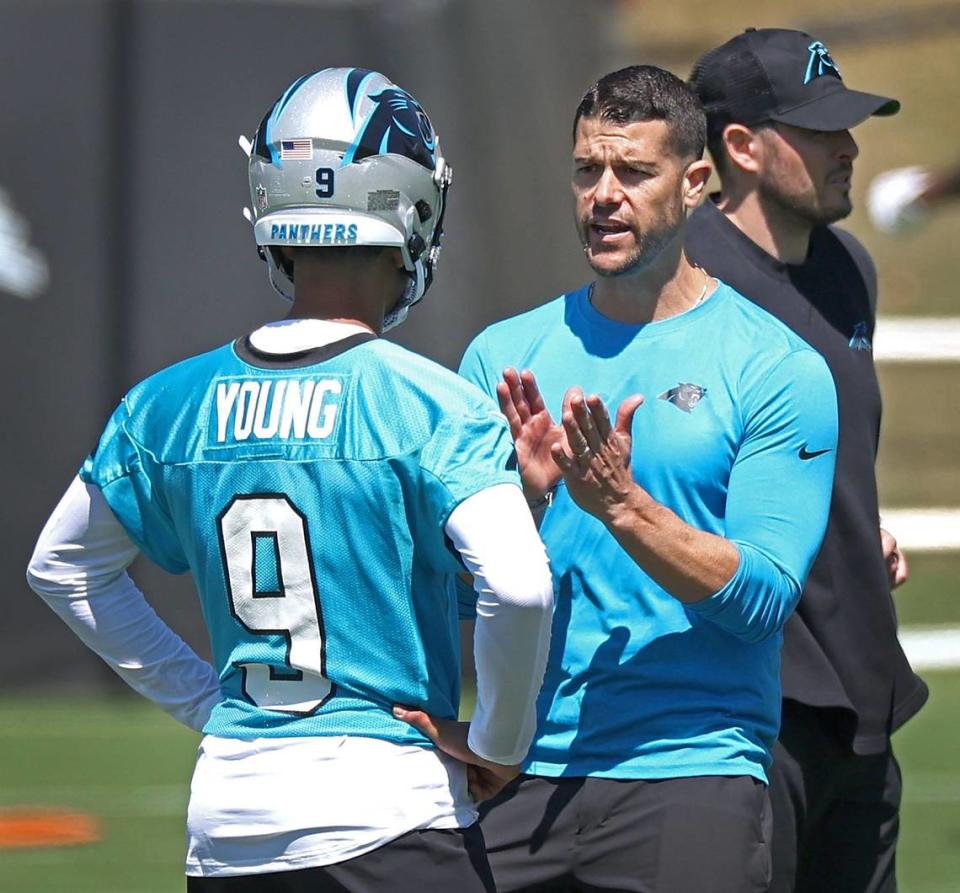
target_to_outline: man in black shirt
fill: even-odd
[[[928,694],[925,684],[913,674],[898,642],[891,589],[906,578],[906,564],[890,535],[879,529],[875,463],[882,405],[871,350],[876,311],[876,272],[868,253],[851,234],[830,225],[850,214],[850,176],[858,148],[849,131],[871,115],[893,115],[900,107],[895,100],[847,89],[827,48],[808,34],[780,29],[749,30],[700,58],[690,78],[707,110],[709,146],[721,180],[721,191],[694,212],[688,228],[688,256],[787,324],[825,356],[838,391],[840,432],[833,500],[826,537],[795,614],[785,626],[782,660],[783,721],[770,778],[774,817],[772,892],[888,893],[896,889],[894,866],[901,779],[890,745],[890,734],[920,709]]]

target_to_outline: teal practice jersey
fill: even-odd
[[[509,430],[496,405],[477,388],[428,360],[383,340],[358,336],[287,359],[257,353],[245,339],[165,369],[133,388],[113,415],[97,447],[81,469],[81,478],[98,487],[132,539],[156,563],[173,574],[190,570],[196,582],[223,694],[204,731],[224,737],[361,735],[405,743],[428,743],[417,731],[391,717],[393,703],[413,704],[443,717],[457,717],[459,693],[459,654],[454,573],[463,570],[443,531],[449,515],[460,502],[487,486],[519,482]]]
[[[722,283],[706,301],[683,314],[644,325],[626,325],[605,318],[593,308],[587,287],[487,329],[468,347],[460,372],[492,395],[505,367],[532,369],[553,419],[559,419],[564,392],[575,384],[604,398],[613,418],[620,403],[634,392],[646,395],[633,420],[632,473],[639,485],[693,527],[732,540],[740,553],[739,569],[721,591],[698,603],[686,606],[666,592],[630,557],[602,522],[577,507],[562,484],[540,527],[554,575],[556,606],[549,662],[538,706],[538,729],[525,769],[539,775],[644,778],[748,774],[763,780],[780,713],[779,658],[782,624],[794,608],[826,528],[838,432],[835,387],[823,358],[784,325]]]

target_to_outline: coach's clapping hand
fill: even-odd
[[[563,474],[570,497],[584,510],[602,519],[628,500],[629,496],[638,489],[630,470],[632,438],[631,430],[634,414],[644,400],[642,394],[631,395],[622,402],[617,412],[616,422],[612,425],[605,405],[598,395],[585,396],[579,387],[571,387],[564,396],[562,422],[566,442],[555,443],[552,448],[553,459]]]
[[[447,719],[436,718],[423,711],[396,705],[393,709],[393,715],[415,727],[433,741],[439,749],[466,764],[469,793],[475,802],[481,802],[495,796],[509,782],[519,774],[519,766],[500,764],[483,759],[470,748],[467,739],[471,723]]]
[[[525,368],[521,373],[511,367],[503,371],[503,379],[497,386],[496,390],[501,409],[508,421],[516,449],[525,497],[532,502],[540,499],[555,486],[561,476],[551,457],[551,447],[564,440],[563,427],[555,422],[545,404],[533,373]]]

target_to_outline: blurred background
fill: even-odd
[[[881,319],[874,345],[886,404],[879,468],[884,521],[909,552],[912,580],[896,594],[905,646],[931,688],[931,702],[895,739],[906,777],[900,876],[905,893],[943,893],[960,889],[960,743],[960,479],[956,447],[960,418],[960,303],[956,284],[960,207],[939,212],[923,229],[897,239],[874,231],[862,209],[865,186],[877,172],[907,164],[947,166],[960,161],[960,1],[810,0],[790,11],[774,0],[68,0],[0,0],[0,360],[11,395],[0,453],[6,471],[0,558],[6,593],[0,625],[0,892],[164,893],[182,889],[183,819],[196,736],[131,697],[25,586],[23,572],[39,530],[125,390],[157,368],[220,344],[287,311],[272,291],[241,210],[248,201],[246,167],[236,136],[252,134],[269,105],[295,77],[324,66],[351,65],[381,70],[417,97],[433,120],[455,174],[438,277],[428,297],[390,337],[453,368],[469,339],[485,325],[577,286],[589,277],[573,230],[568,181],[572,112],[587,86],[606,71],[637,62],[659,64],[686,78],[694,58],[748,26],[800,27],[827,43],[849,86],[900,98],[903,112],[856,128],[855,211],[846,224],[871,250],[879,268]],[[191,584],[142,562],[133,571],[160,613],[201,652],[208,652]],[[39,824],[3,822],[11,807],[41,811]],[[34,847],[36,826],[51,844]]]

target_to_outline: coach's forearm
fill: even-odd
[[[739,551],[733,543],[719,536],[701,531],[681,520],[674,512],[655,500],[639,486],[634,486],[619,500],[606,505],[601,519],[622,547],[645,572],[670,595],[685,604],[697,603],[718,592],[732,579],[740,563]]]
[[[624,497],[605,507],[603,520],[620,544],[645,572],[667,592],[686,605],[688,609],[746,642],[758,642],[777,632],[795,608],[801,593],[801,579],[784,564],[782,556],[750,539],[731,540],[701,531],[689,525],[638,487],[625,492]]]

